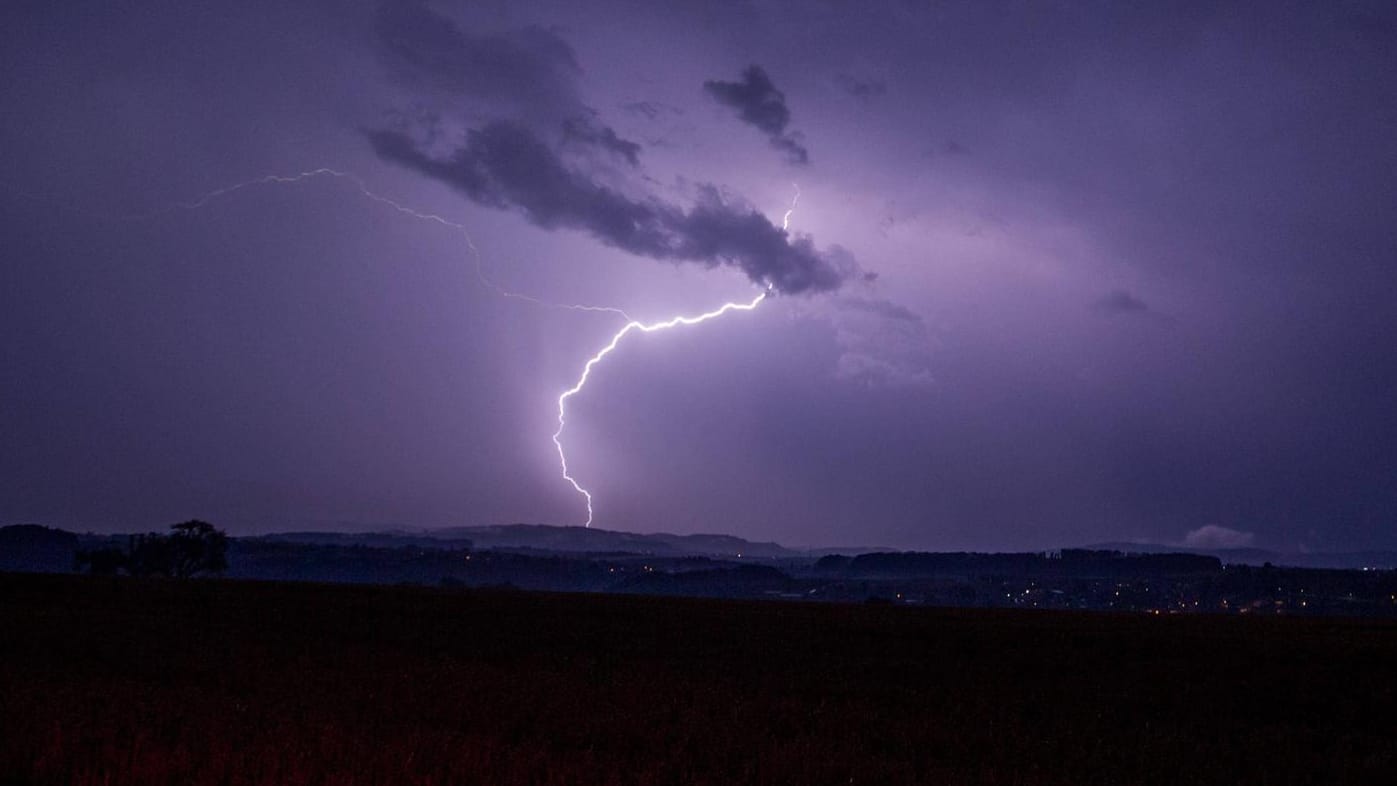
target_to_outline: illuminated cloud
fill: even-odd
[[[1233,529],[1216,525],[1207,525],[1188,532],[1183,541],[1183,545],[1191,548],[1204,549],[1234,549],[1251,547],[1255,541],[1255,537],[1253,533]]]
[[[935,380],[931,372],[929,349],[934,345],[922,317],[906,308],[886,300],[852,296],[843,296],[833,299],[828,317],[835,332],[835,341],[840,350],[835,374],[843,379],[871,387],[920,387],[934,384]]]

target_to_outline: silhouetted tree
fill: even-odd
[[[177,578],[186,578],[201,573],[220,573],[227,569],[226,553],[227,549],[227,535],[206,522],[195,519],[171,526],[172,534],[167,537],[171,574]]]
[[[173,563],[169,541],[169,537],[154,533],[129,535],[124,568],[130,575],[140,577],[159,575],[169,577],[173,575]]]
[[[227,535],[206,522],[195,519],[172,526],[170,534],[149,533],[130,536],[126,550],[107,548],[78,552],[75,562],[80,569],[85,566],[92,575],[113,575],[120,569],[133,576],[162,576],[174,578],[187,578],[203,573],[218,573],[226,570]]]

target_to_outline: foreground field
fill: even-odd
[[[1337,621],[920,610],[895,608],[221,582],[170,582],[0,575],[0,784],[180,784],[517,784],[948,783],[1001,784],[1388,783],[1397,762],[1397,631],[1395,625]]]

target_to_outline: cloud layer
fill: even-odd
[[[568,166],[559,154],[527,127],[501,119],[468,133],[466,144],[444,159],[434,158],[402,132],[382,130],[368,133],[375,152],[381,157],[441,181],[481,205],[519,211],[533,224],[546,229],[582,230],[608,246],[653,259],[731,265],[743,271],[753,281],[786,294],[835,289],[858,270],[852,256],[837,247],[817,251],[808,235],[793,237],[752,208],[724,200],[715,187],[701,187],[697,201],[689,210],[654,199],[632,198]]]
[[[704,83],[704,90],[720,103],[736,111],[739,118],[764,133],[773,147],[783,152],[791,163],[801,165],[809,164],[809,152],[794,135],[786,132],[791,118],[784,93],[776,88],[768,75],[760,66],[753,64],[744,70],[740,81],[732,82],[709,80]]]
[[[853,256],[837,247],[817,249],[809,236],[794,236],[739,199],[725,197],[716,186],[699,184],[692,206],[676,205],[644,192],[637,176],[642,148],[602,123],[580,97],[576,78],[580,72],[571,46],[549,30],[530,28],[506,35],[474,36],[462,31],[450,20],[417,3],[391,3],[379,10],[378,32],[386,65],[405,83],[423,86],[453,103],[464,103],[476,124],[464,132],[464,143],[445,143],[437,126],[409,123],[365,132],[375,152],[382,158],[446,184],[479,205],[519,212],[539,228],[581,230],[607,246],[651,259],[737,267],[754,282],[786,294],[833,290],[859,271]],[[748,87],[732,92],[718,85],[717,92],[751,103],[749,116],[780,139],[789,117],[782,98],[758,68],[748,69]]]

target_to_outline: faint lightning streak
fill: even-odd
[[[558,452],[563,477],[586,499],[587,519],[584,526],[589,528],[594,518],[592,496],[569,472],[566,455],[560,438],[565,427],[566,403],[568,399],[577,394],[585,387],[593,369],[600,361],[617,348],[620,341],[631,331],[655,332],[681,326],[695,325],[718,317],[730,311],[749,311],[755,309],[767,296],[769,290],[758,295],[748,303],[726,303],[717,309],[692,317],[679,316],[665,321],[646,324],[632,320],[619,330],[604,347],[587,361],[579,378],[575,385],[560,395],[558,399],[558,427],[552,438]]]
[[[461,235],[470,251],[476,275],[482,284],[502,297],[522,300],[542,307],[594,312],[614,313],[629,321],[631,317],[623,310],[613,307],[551,302],[505,289],[485,274],[481,253],[475,244],[466,226],[433,213],[422,212],[371,190],[359,176],[347,172],[323,167],[290,175],[267,175],[210,191],[191,201],[175,203],[162,209],[143,214],[120,216],[124,220],[146,220],[178,210],[197,210],[213,201],[250,187],[262,185],[288,185],[314,178],[331,177],[347,181],[352,184],[362,196],[412,218],[435,223]]]
[[[798,184],[792,183],[795,192],[789,208],[784,213],[782,221],[782,230],[789,230],[789,222],[792,215],[796,210],[801,193]]]

